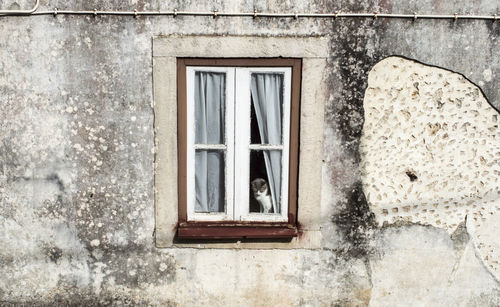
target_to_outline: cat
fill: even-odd
[[[269,213],[272,209],[272,199],[270,194],[270,190],[267,183],[265,179],[259,178],[255,178],[251,183],[251,188],[253,192],[254,198],[256,199],[260,206],[260,212],[263,213]]]

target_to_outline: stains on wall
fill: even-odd
[[[465,306],[475,306],[480,302],[480,306],[494,306],[500,301],[498,296],[499,286],[497,281],[488,271],[477,256],[473,241],[470,239],[463,223],[451,236],[444,230],[429,226],[400,224],[382,228],[376,235],[374,240],[375,248],[378,252],[370,256],[371,276],[373,285],[370,306],[376,306],[399,305],[403,302],[411,302],[416,305],[434,305],[445,306],[461,304]]]
[[[342,235],[342,239],[346,241],[343,248],[338,250],[348,258],[365,258],[371,251],[369,245],[370,239],[375,227],[374,215],[369,208],[363,193],[361,184],[356,184],[356,185],[349,187],[349,191],[346,191],[347,197],[345,202],[342,203],[337,213],[333,216],[332,221],[337,227],[338,233]]]
[[[358,167],[359,161],[358,146],[363,124],[362,91],[365,87],[366,71],[370,69],[373,60],[372,55],[366,52],[365,46],[375,32],[365,28],[369,24],[362,20],[345,20],[345,21],[328,24],[333,32],[347,34],[333,36],[330,43],[331,53],[329,76],[330,89],[325,111],[325,127],[323,185],[323,203],[325,214],[331,218],[322,226],[327,239],[324,244],[328,247],[345,251],[349,254],[362,255],[369,253],[369,244],[373,220],[372,216],[361,188]]]

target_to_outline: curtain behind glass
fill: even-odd
[[[225,103],[225,73],[205,72],[195,72],[195,144],[224,144]]]
[[[212,72],[195,72],[195,144],[224,144],[225,100],[225,74]],[[195,156],[195,183],[196,197],[195,212],[224,212],[224,199],[225,193],[224,189],[225,185],[224,178],[224,151],[219,151],[197,150]]]
[[[282,96],[283,74],[252,74],[251,83],[251,93],[260,133],[262,144],[274,144],[272,145],[282,144],[281,132],[282,116],[281,108],[282,104]],[[268,151],[264,151],[265,162],[273,204],[273,213],[280,213],[280,206],[279,202],[281,193],[281,151],[273,150]]]

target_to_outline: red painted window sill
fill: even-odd
[[[297,236],[297,228],[291,224],[247,223],[249,224],[228,223],[204,223],[197,222],[193,223],[180,223],[178,227],[177,237],[183,239],[283,239],[292,238]]]

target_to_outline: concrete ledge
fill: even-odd
[[[308,58],[326,58],[328,55],[327,40],[323,37],[267,37],[245,36],[158,36],[153,39],[153,57],[165,57],[242,57],[246,58],[253,57],[285,57]]]

